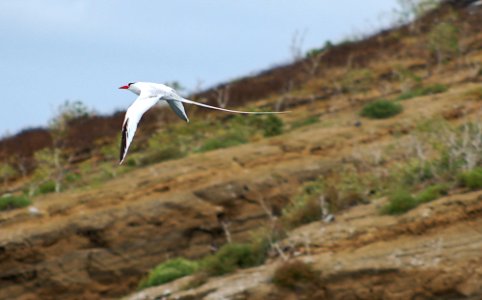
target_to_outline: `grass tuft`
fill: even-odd
[[[294,129],[302,127],[311,125],[319,122],[320,120],[319,116],[310,116],[310,117],[303,119],[294,121],[291,125],[291,128]]]
[[[198,263],[196,262],[181,258],[176,258],[162,263],[152,270],[150,272],[146,278],[139,283],[139,289],[142,289],[150,287],[164,284],[185,276],[190,275],[198,270]]]
[[[197,152],[204,152],[240,145],[247,143],[248,139],[244,133],[240,131],[231,132],[224,135],[216,137],[209,139],[202,144],[197,150]]]
[[[278,116],[274,115],[263,116],[265,117],[262,119],[262,123],[263,135],[266,137],[270,137],[279,135],[283,133],[284,125],[283,121]]]
[[[397,100],[405,100],[417,97],[435,94],[446,92],[449,88],[445,85],[441,84],[435,84],[430,86],[415,88],[417,89],[410,90],[401,94],[397,97]]]
[[[231,243],[223,246],[216,254],[206,257],[201,263],[201,270],[212,276],[217,276],[232,272],[239,268],[246,268],[258,265],[263,263],[265,258],[264,253],[259,252],[253,245],[245,244]]]
[[[25,196],[12,196],[8,195],[10,196],[4,196],[0,198],[0,211],[4,211],[28,206],[32,204],[31,200]]]
[[[470,189],[473,190],[481,189],[482,187],[482,167],[477,167],[472,170],[461,173],[459,177],[459,181],[461,185]]]
[[[36,193],[40,195],[51,193],[55,192],[56,188],[56,185],[54,181],[52,180],[48,180],[40,185],[37,190]]]
[[[416,198],[417,204],[420,204],[429,202],[439,198],[444,195],[448,195],[447,194],[449,190],[449,186],[446,184],[437,184],[428,187],[416,195]]]
[[[388,203],[382,208],[382,213],[387,214],[393,215],[397,215],[402,214],[414,208],[418,205],[416,198],[412,196],[408,190],[402,189],[398,189],[390,194],[388,199]]]
[[[400,104],[385,100],[379,100],[374,102],[366,104],[361,111],[361,115],[368,118],[375,119],[382,119],[389,118],[398,114],[402,112],[403,108]]]

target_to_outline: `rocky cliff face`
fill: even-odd
[[[328,224],[316,222],[293,231],[284,242],[293,257],[314,264],[315,268],[322,271],[321,284],[314,290],[294,292],[276,287],[271,281],[275,269],[284,262],[278,260],[260,267],[239,271],[232,275],[211,279],[200,287],[189,290],[182,290],[192,278],[185,278],[173,283],[145,290],[126,298],[130,300],[143,300],[163,298],[184,300],[192,299],[353,299],[481,299],[482,295],[482,200],[482,191],[460,195],[454,195],[420,207],[402,217],[379,216],[379,206],[383,204],[384,200],[353,208],[340,215],[334,223]]]

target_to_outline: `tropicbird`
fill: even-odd
[[[184,121],[189,122],[189,120],[184,108],[183,103],[191,104],[213,109],[234,113],[249,114],[271,114],[286,113],[284,112],[255,112],[232,110],[226,109],[205,104],[183,98],[172,88],[163,84],[144,82],[135,82],[119,87],[119,89],[125,89],[130,91],[139,96],[138,97],[127,110],[125,116],[122,128],[122,135],[120,151],[120,159],[119,164],[122,164],[127,154],[130,145],[133,139],[139,122],[145,112],[155,105],[159,101],[165,101],[177,115]]]

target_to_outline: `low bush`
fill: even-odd
[[[38,193],[36,194],[43,194],[52,193],[56,191],[56,185],[54,181],[52,179],[41,184],[38,188],[36,192]]]
[[[291,128],[294,129],[305,126],[311,125],[316,123],[320,121],[320,118],[317,116],[313,116],[303,119],[294,121],[291,125]]]
[[[262,122],[262,126],[263,134],[266,137],[270,137],[282,134],[283,133],[284,125],[282,119],[275,115],[270,115],[266,116],[263,116]]]
[[[246,136],[243,132],[239,131],[240,132],[230,132],[226,134],[209,139],[202,144],[197,150],[197,152],[205,152],[223,148],[226,148],[239,145],[244,144],[248,142],[248,140]]]
[[[416,195],[416,200],[417,204],[420,204],[429,202],[439,198],[444,195],[447,195],[449,188],[449,186],[445,184],[437,184],[428,187],[423,190]]]
[[[321,284],[321,273],[315,270],[314,270],[312,266],[304,262],[297,260],[293,260],[285,263],[276,269],[274,273],[272,281],[276,286],[289,289],[294,291],[314,289],[318,288]]]
[[[361,111],[361,115],[368,118],[375,119],[382,119],[389,118],[398,114],[402,112],[403,108],[400,104],[385,100],[379,100],[374,102],[366,104]]]
[[[482,167],[477,167],[472,170],[461,173],[459,177],[459,181],[461,185],[470,189],[473,190],[481,189],[482,187]]]
[[[403,93],[397,97],[397,100],[405,100],[417,97],[435,94],[446,92],[449,88],[445,85],[441,84],[435,84],[428,86],[424,87],[420,87]]]
[[[459,54],[460,52],[460,46],[459,42],[460,36],[460,31],[457,25],[451,22],[445,22],[436,22],[428,33],[428,45],[431,51],[433,56],[436,57],[439,64],[443,63]]]
[[[148,287],[155,286],[170,282],[177,279],[185,276],[190,275],[198,270],[198,263],[196,262],[181,258],[176,258],[162,263],[152,270],[151,270],[146,278],[139,283],[139,289],[143,289]]]
[[[388,204],[383,207],[382,209],[382,213],[394,215],[402,214],[416,207],[421,204],[429,202],[437,199],[447,194],[449,190],[449,186],[446,184],[437,184],[429,186],[414,196],[406,189],[399,189],[391,193],[389,196]]]
[[[0,211],[4,211],[19,208],[25,207],[31,205],[31,200],[25,196],[17,196],[7,195],[9,196],[4,196],[0,198]]]
[[[388,203],[382,208],[382,212],[385,214],[395,215],[402,214],[414,208],[418,205],[416,198],[412,196],[408,190],[402,189],[398,189],[390,194],[388,198]]]
[[[201,270],[212,276],[217,276],[232,272],[239,268],[246,268],[258,265],[263,263],[265,258],[265,253],[258,251],[252,244],[245,244],[231,243],[223,246],[216,254],[208,256],[201,261]]]

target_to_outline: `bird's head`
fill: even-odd
[[[140,93],[140,88],[136,85],[137,83],[133,82],[135,83],[129,83],[126,85],[119,87],[119,89],[125,89],[130,91],[134,93],[139,95]]]

